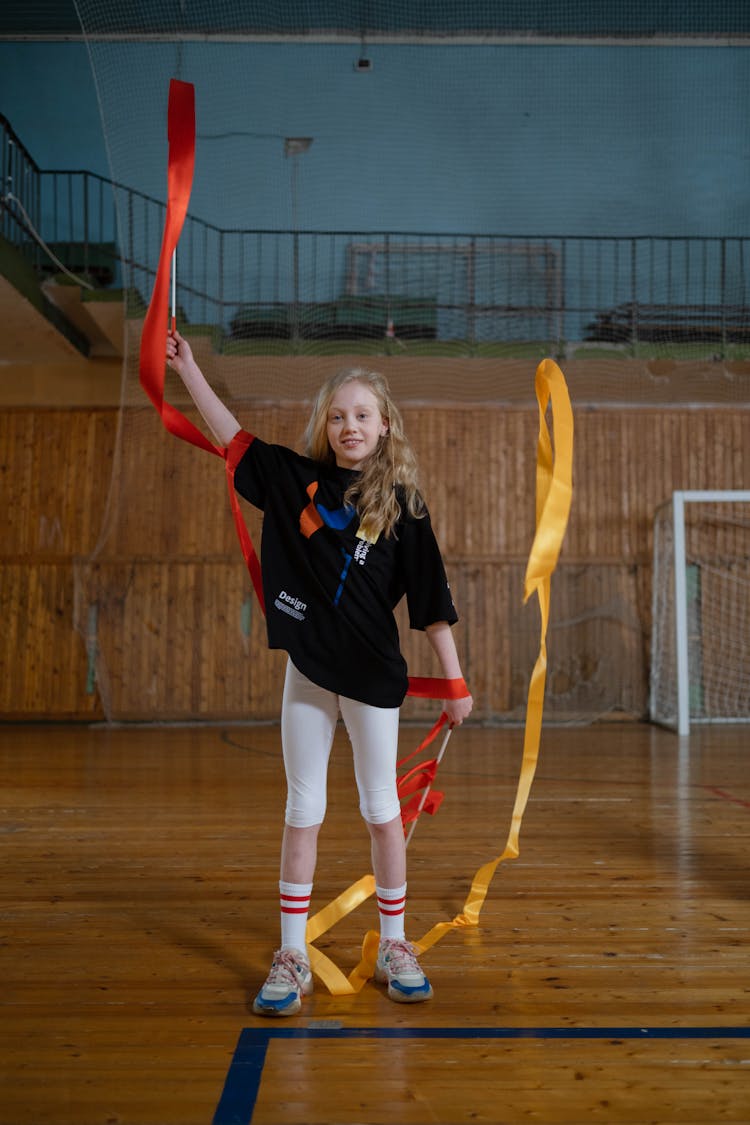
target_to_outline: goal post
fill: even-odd
[[[677,731],[681,735],[689,734],[691,722],[750,722],[750,665],[746,659],[750,642],[750,491],[678,490],[656,511],[654,521],[652,628],[650,684],[650,718]]]

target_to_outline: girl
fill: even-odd
[[[433,991],[405,937],[406,861],[396,775],[399,708],[409,687],[393,610],[405,593],[411,628],[424,629],[447,679],[463,679],[450,627],[457,619],[429,515],[417,487],[416,461],[384,377],[358,367],[335,375],[320,389],[305,435],[305,457],[247,434],[206,382],[185,339],[175,331],[167,339],[167,363],[179,374],[209,428],[223,447],[237,440],[247,446],[234,473],[236,491],[264,512],[261,559],[269,645],[288,653],[281,717],[282,748],[287,782],[287,799],[280,868],[281,945],[252,1007],[258,1015],[289,1016],[300,1011],[301,997],[313,990],[305,936],[316,862],[318,833],[325,815],[328,762],[339,711],[351,740],[361,813],[369,829],[380,922],[380,943],[375,975],[396,1002],[430,1000]],[[443,703],[451,725],[459,725],[473,709],[469,695]]]

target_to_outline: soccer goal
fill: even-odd
[[[689,734],[691,722],[750,722],[750,516],[750,491],[674,491],[671,499],[656,510],[654,525],[653,610],[650,686],[650,713],[652,720],[677,730],[680,735]]]

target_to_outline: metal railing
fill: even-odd
[[[750,342],[749,237],[680,237],[536,236],[343,231],[225,230],[189,215],[177,253],[177,302],[184,321],[214,327],[221,338],[264,336],[304,339],[393,335],[467,343],[544,341],[561,348],[565,341],[588,341],[634,347],[644,341],[707,340],[720,351],[734,341]],[[95,286],[125,289],[131,311],[140,312],[148,301],[155,275],[165,214],[164,202],[86,171],[43,171],[37,166],[4,117],[0,116],[1,235],[23,253],[41,275],[58,272],[57,262]]]

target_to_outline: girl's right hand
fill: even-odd
[[[190,363],[194,362],[191,348],[187,341],[175,330],[168,332],[166,348],[166,361],[168,366],[180,375],[182,375]]]

